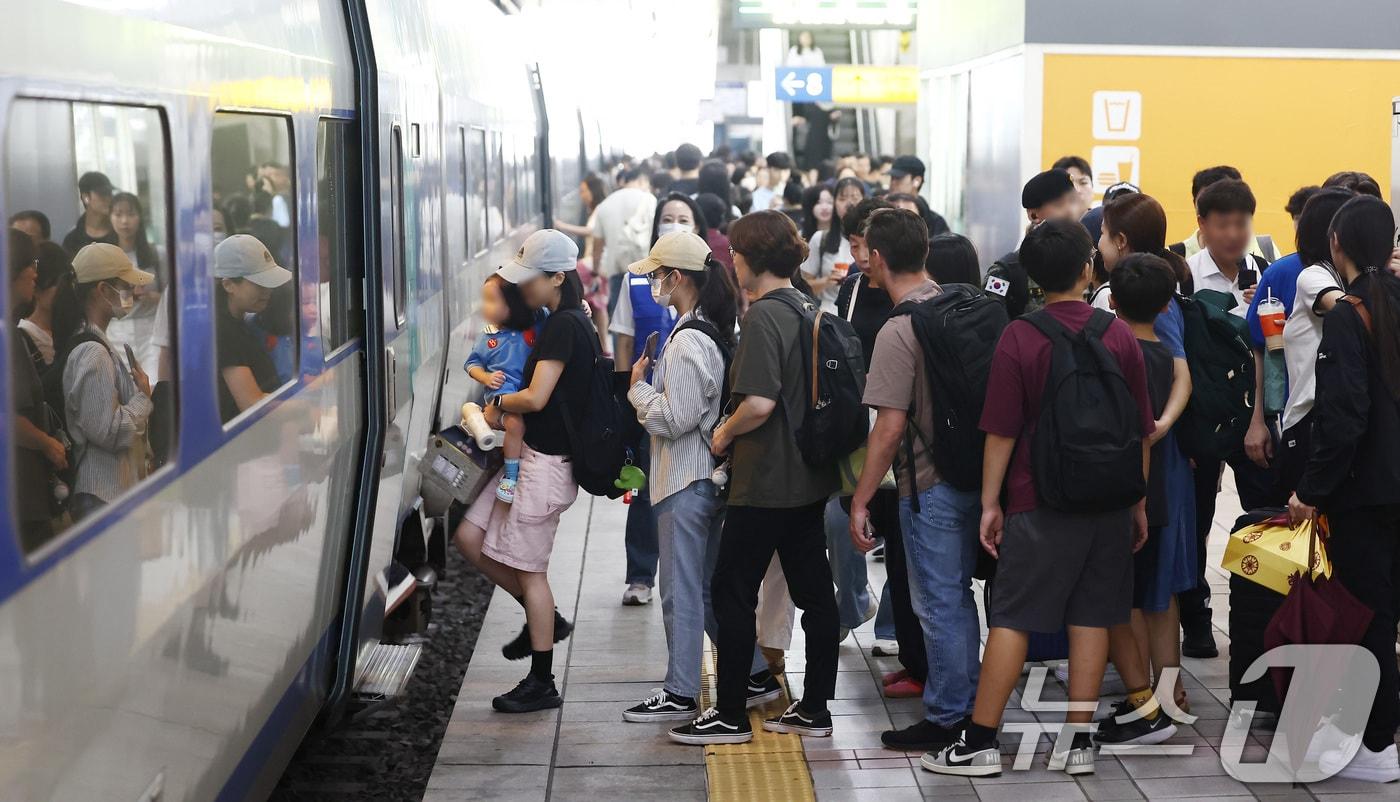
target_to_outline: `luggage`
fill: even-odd
[[[1230,637],[1229,658],[1229,685],[1232,703],[1238,701],[1255,701],[1258,710],[1278,714],[1280,707],[1272,679],[1267,671],[1259,680],[1243,685],[1239,680],[1252,663],[1267,650],[1264,645],[1265,630],[1285,599],[1284,595],[1236,574],[1231,574],[1229,581],[1230,599],[1229,622]],[[1235,522],[1232,531],[1236,531],[1278,515],[1283,509],[1274,507],[1248,511]]]

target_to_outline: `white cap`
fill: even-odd
[[[219,278],[237,278],[246,279],[259,286],[270,289],[280,287],[292,279],[293,275],[290,271],[278,265],[270,252],[262,242],[253,236],[245,234],[234,234],[218,244],[214,251],[214,277]]]
[[[531,234],[524,242],[510,263],[500,267],[496,274],[512,284],[520,284],[546,273],[557,273],[577,270],[578,248],[571,238],[556,229],[542,229]]]

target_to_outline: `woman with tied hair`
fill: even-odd
[[[846,277],[853,262],[847,235],[842,226],[842,220],[852,207],[868,196],[868,191],[864,182],[857,178],[848,177],[837,181],[833,193],[833,212],[829,227],[815,232],[808,240],[808,254],[801,266],[802,276],[819,299],[823,308],[830,313],[835,311],[835,303],[841,281]]]

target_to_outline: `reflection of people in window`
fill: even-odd
[[[272,218],[272,195],[260,189],[254,192],[251,197],[252,204],[250,216],[244,230],[239,231],[256,237],[279,261],[287,261],[286,240],[286,229]]]
[[[67,467],[66,449],[54,435],[45,411],[39,365],[34,352],[24,336],[11,337],[11,384],[15,418],[16,447],[14,469],[14,494],[23,545],[26,551],[39,547],[53,535],[51,503],[54,472]],[[36,251],[30,238],[21,231],[8,231],[8,255],[12,312],[18,318],[34,300],[36,293]]]
[[[64,237],[63,246],[70,254],[76,254],[82,247],[93,242],[116,243],[116,236],[112,229],[110,215],[114,190],[110,179],[102,172],[90,171],[80,176],[78,188],[83,210],[73,229]]]
[[[219,398],[221,418],[225,423],[256,404],[281,384],[272,358],[265,342],[247,321],[247,316],[265,312],[275,289],[287,284],[294,274],[279,265],[267,247],[255,237],[244,234],[229,236],[215,248],[214,257],[217,357],[219,376]]]
[[[272,195],[272,205],[271,216],[282,227],[289,228],[291,224],[290,202],[292,181],[290,173],[287,167],[281,164],[273,162],[268,162],[262,166],[259,172],[266,180],[261,187]]]
[[[131,345],[143,369],[149,374],[156,372],[156,360],[152,342],[154,320],[165,285],[165,275],[157,250],[147,241],[143,206],[136,195],[119,191],[112,197],[110,218],[117,244],[133,264],[156,277],[156,281],[149,286],[135,288],[135,305],[130,313],[115,324],[108,332],[111,339]]]
[[[73,259],[74,272],[67,287],[61,286],[54,311],[54,331],[62,337],[57,359],[64,364],[62,379],[67,430],[79,459],[69,509],[76,521],[116,498],[142,478],[146,466],[142,439],[152,407],[150,382],[138,364],[125,365],[105,336],[110,323],[128,314],[134,306],[134,287],[152,285],[155,276],[136,268],[116,245],[95,242],[82,248]]]

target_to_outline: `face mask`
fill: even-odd
[[[679,231],[690,233],[694,233],[694,226],[690,224],[673,222],[667,223],[660,223],[658,227],[658,238],[667,234]]]
[[[665,308],[670,306],[672,293],[675,287],[674,281],[671,285],[670,291],[662,291],[672,274],[671,273],[659,280],[651,283],[651,293],[654,301],[660,306]]]
[[[108,300],[113,315],[115,319],[121,319],[131,312],[134,305],[134,296],[131,290],[115,290],[117,296],[116,300],[112,300],[109,295]]]

